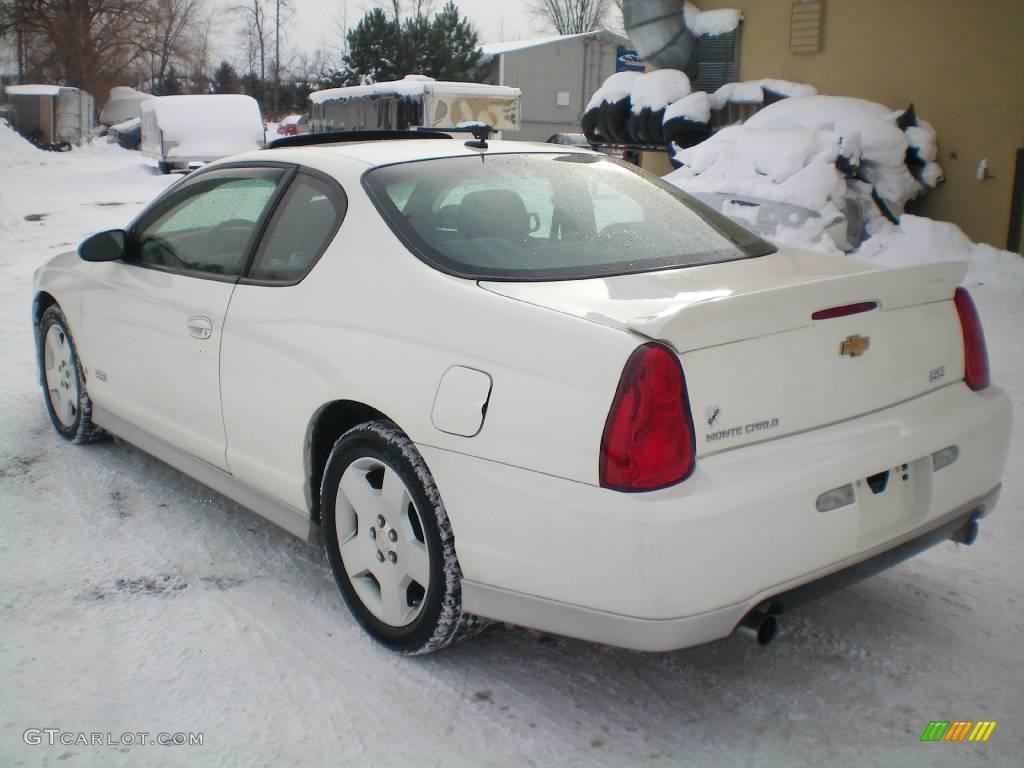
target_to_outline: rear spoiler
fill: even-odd
[[[853,302],[876,301],[882,311],[952,299],[955,289],[964,280],[967,270],[966,261],[950,261],[895,268],[878,268],[852,274],[824,278],[796,284],[728,295],[669,307],[655,314],[631,319],[626,323],[629,329],[643,336],[669,343],[680,353],[790,330],[812,324],[812,312]]]

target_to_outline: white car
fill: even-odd
[[[407,655],[440,649],[495,619],[632,649],[669,650],[712,641],[743,627],[765,642],[772,637],[777,612],[949,539],[969,543],[998,496],[1011,426],[1009,398],[989,381],[984,337],[958,262],[886,270],[841,258],[775,248],[657,178],[600,153],[547,144],[435,138],[380,140],[298,137],[302,144],[253,152],[212,164],[171,186],[124,230],[100,233],[38,270],[34,286],[34,318],[46,405],[57,432],[75,442],[115,434],[311,542],[321,539],[343,596],[369,635]]]

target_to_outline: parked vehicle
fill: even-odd
[[[141,145],[142,122],[141,118],[132,118],[110,126],[107,132],[108,140],[115,142],[120,146],[126,149],[133,150],[139,150]]]
[[[591,148],[591,143],[583,133],[555,133],[547,139],[547,143],[569,146],[584,147]],[[635,165],[640,165],[640,153],[632,149],[623,149],[599,145],[592,148],[607,155],[620,158]]]
[[[293,114],[285,117],[279,124],[277,130],[277,134],[283,136],[291,136],[308,133],[310,128],[308,115]]]
[[[141,148],[143,155],[156,160],[162,173],[167,173],[177,169],[187,169],[192,164],[205,163],[238,153],[263,147],[265,142],[264,126],[257,102],[249,96],[230,94],[216,95],[191,95],[154,97],[140,103],[142,126]]]
[[[441,649],[495,619],[638,650],[669,650],[723,638],[739,627],[767,643],[781,609],[884,568],[944,540],[970,543],[998,497],[1012,421],[1006,393],[990,383],[983,332],[957,262],[887,270],[833,256],[776,248],[654,176],[600,153],[557,145],[440,138],[311,144],[315,136],[280,140],[281,147],[215,162],[169,188],[124,229],[99,233],[36,271],[34,321],[45,404],[57,433],[80,444],[114,433],[310,542],[321,539],[341,593],[365,631],[389,648],[409,655]]]

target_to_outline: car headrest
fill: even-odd
[[[465,237],[499,237],[514,241],[523,241],[529,236],[531,229],[530,216],[520,196],[513,191],[505,190],[481,190],[465,194],[459,209],[458,222],[459,229]]]

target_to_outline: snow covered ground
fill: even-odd
[[[783,616],[779,638],[765,649],[737,636],[708,646],[667,654],[639,654],[499,626],[448,652],[421,659],[396,658],[369,642],[349,616],[337,593],[323,554],[134,449],[109,443],[69,446],[51,431],[37,384],[29,319],[31,274],[36,267],[93,231],[124,224],[174,177],[160,176],[135,153],[104,144],[59,155],[40,153],[0,130],[0,578],[0,765],[381,766],[783,766],[1012,765],[1024,751],[1024,479],[1024,288],[1022,263],[992,254],[970,285],[985,322],[995,381],[1009,390],[1017,406],[1014,442],[1001,505],[970,549],[947,544],[874,579]],[[203,746],[26,746],[22,735],[28,728],[58,728],[67,732],[203,732]],[[995,720],[1000,723],[986,744],[919,743],[927,723],[936,720]],[[913,227],[903,227],[901,248],[916,249]]]

